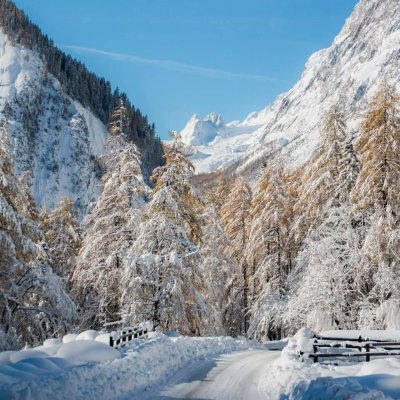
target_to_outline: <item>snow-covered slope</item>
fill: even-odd
[[[228,166],[241,159],[246,153],[249,148],[254,145],[255,133],[264,126],[258,120],[254,120],[242,122],[236,121],[227,124],[223,124],[221,116],[213,113],[200,120],[196,115],[193,115],[186,125],[184,129],[180,132],[183,142],[190,147],[192,155],[190,157],[196,168],[196,173],[202,173],[211,172]]]
[[[320,141],[323,117],[332,104],[341,104],[349,115],[349,126],[351,131],[356,131],[362,114],[368,106],[369,101],[383,78],[400,89],[400,11],[399,1],[394,0],[361,0],[330,47],[322,50],[311,56],[299,81],[290,91],[278,97],[274,103],[261,111],[250,115],[242,123],[236,123],[236,136],[230,135],[226,141],[218,135],[215,140],[197,148],[198,153],[192,159],[200,172],[212,171],[226,166],[239,158],[243,159],[242,168],[256,164],[269,155],[272,147],[286,145],[282,153],[286,159],[286,163],[293,166],[300,165],[306,161]],[[256,128],[245,133],[240,128]]]
[[[107,129],[103,123],[88,110],[66,95],[59,82],[47,72],[46,67],[37,53],[17,45],[12,44],[6,35],[0,32],[0,124],[5,127],[9,137],[10,147],[16,170],[20,176],[27,171],[29,175],[28,181],[35,199],[38,205],[52,208],[62,197],[68,197],[73,199],[79,212],[84,213],[89,203],[97,197],[99,189],[99,168],[95,157],[103,152],[103,144],[107,136]]]

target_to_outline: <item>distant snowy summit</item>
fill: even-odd
[[[193,115],[188,122],[185,127],[181,132],[182,139],[184,143],[188,145],[197,146],[206,145],[214,140],[218,135],[220,130],[222,130],[225,126],[222,120],[221,115],[217,114],[211,113],[203,119],[199,119],[197,115]]]
[[[196,167],[196,173],[207,173],[226,168],[242,158],[246,153],[249,147],[255,143],[256,133],[263,125],[262,120],[257,113],[253,113],[242,122],[237,120],[225,124],[220,114],[212,113],[201,119],[195,114],[191,117],[181,132],[182,141],[190,148],[190,159]]]
[[[333,104],[340,105],[349,117],[348,123],[351,133],[357,133],[361,116],[367,109],[372,96],[383,79],[400,90],[400,13],[399,1],[394,0],[361,0],[345,23],[343,28],[330,47],[313,54],[306,63],[302,76],[292,89],[281,95],[269,106],[257,113],[252,113],[243,121],[217,126],[216,120],[208,116],[203,120],[193,117],[182,132],[185,142],[194,146],[195,153],[191,157],[198,173],[214,171],[225,168],[240,160],[239,168],[249,174],[257,171],[272,154],[279,154],[286,166],[298,167],[306,162],[320,142],[324,117]]]

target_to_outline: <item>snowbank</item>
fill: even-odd
[[[160,334],[153,334],[151,339],[134,341],[132,345],[121,350],[112,349],[100,341],[94,340],[69,340],[75,338],[68,336],[66,344],[54,343],[59,347],[55,356],[48,354],[45,349],[51,349],[55,346],[40,346],[40,348],[25,350],[5,355],[0,354],[0,389],[0,398],[15,399],[71,399],[84,398],[88,400],[113,399],[122,397],[131,399],[140,398],[140,393],[148,388],[163,384],[178,371],[188,364],[230,352],[259,348],[254,342],[224,337],[218,338],[192,338],[180,336],[168,336]],[[14,363],[9,359],[25,352],[30,356],[22,361]]]
[[[303,329],[290,339],[287,346],[283,351],[280,358],[266,371],[260,384],[267,399],[322,399],[326,400],[341,399],[373,400],[380,399],[400,399],[400,359],[390,358],[373,360],[369,363],[363,362],[332,365],[313,364],[311,360],[299,361],[298,350],[310,351],[311,339],[314,333],[306,329]],[[336,337],[351,338],[360,336],[375,339],[393,340],[397,337],[394,332],[380,331],[364,331],[328,331],[323,333],[324,336]],[[375,332],[375,336],[370,335]]]
[[[363,340],[373,340],[396,341],[400,341],[400,330],[331,330],[329,331],[324,331],[319,334],[320,336],[325,337],[335,338],[342,339],[357,339],[361,336]]]
[[[21,381],[39,380],[46,376],[50,376],[67,371],[78,365],[84,365],[90,363],[102,363],[111,361],[121,357],[120,352],[112,348],[108,345],[109,341],[109,334],[101,334],[96,331],[85,331],[78,335],[70,334],[66,335],[62,340],[58,339],[48,339],[42,345],[35,348],[28,348],[18,351],[8,351],[0,353],[0,398],[13,398],[7,387]],[[25,398],[25,395],[14,395],[18,398]],[[3,396],[3,389],[9,394]],[[99,338],[103,340],[96,340]]]

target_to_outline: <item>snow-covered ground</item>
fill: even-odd
[[[68,335],[61,340],[52,339],[47,341],[40,347],[13,352],[0,352],[0,399],[128,399],[132,400],[191,399],[227,399],[231,400],[284,399],[362,399],[400,399],[400,359],[391,358],[375,359],[370,362],[323,364],[313,364],[311,360],[300,361],[299,350],[310,350],[312,332],[303,330],[290,339],[283,351],[270,351],[282,348],[286,342],[269,343],[262,345],[248,340],[225,337],[193,338],[176,335],[151,334],[149,339],[135,341],[129,346],[121,350],[116,350],[108,346],[109,334],[100,334],[94,331],[87,331],[79,335]],[[400,332],[349,331],[345,332],[331,331],[323,334],[336,337],[340,335],[345,338],[364,336],[376,339],[398,339]]]
[[[310,360],[300,361],[298,355],[299,350],[307,351],[310,346],[310,331],[302,330],[291,339],[278,360],[265,369],[260,384],[265,397],[269,399],[322,399],[326,400],[341,399],[373,400],[382,399],[400,399],[400,359],[391,358],[375,359],[370,362],[346,363],[334,362],[338,365],[314,363]],[[371,337],[374,332],[368,331],[348,331],[342,334],[343,338],[356,338],[360,336]],[[375,331],[375,339],[397,339],[399,332]],[[323,332],[328,336],[339,337],[340,331]]]
[[[191,399],[258,400],[264,400],[265,396],[260,389],[259,383],[266,367],[279,357],[280,351],[259,350],[240,352],[221,356],[207,360],[201,363],[197,363],[179,373],[164,387],[160,390],[148,393],[142,393],[138,398],[144,400]]]
[[[203,362],[215,359],[223,354],[266,348],[251,341],[235,339],[227,337],[193,338],[178,336],[168,336],[161,334],[154,334],[150,339],[134,341],[132,345],[121,350],[114,350],[102,342],[108,339],[107,334],[96,339],[96,332],[87,332],[79,337],[69,335],[63,339],[64,344],[54,340],[34,349],[27,349],[17,352],[0,352],[0,399],[84,399],[116,399],[121,398],[142,399],[147,391],[166,386],[177,374],[188,366],[199,365]]]

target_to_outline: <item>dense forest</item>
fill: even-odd
[[[357,135],[350,134],[346,124],[345,111],[335,104],[326,116],[320,145],[306,165],[297,170],[287,170],[278,157],[267,158],[256,187],[252,187],[240,176],[222,180],[204,190],[193,185],[193,166],[184,156],[179,134],[173,132],[173,143],[165,148],[165,164],[152,173],[153,189],[143,179],[140,151],[129,139],[122,115],[126,112],[122,101],[111,119],[110,134],[102,161],[105,171],[102,181],[103,190],[94,207],[80,225],[76,222],[71,202],[65,200],[52,212],[38,212],[23,182],[14,175],[11,161],[3,149],[0,158],[1,249],[0,347],[4,349],[59,336],[68,331],[133,324],[149,320],[161,331],[175,330],[187,335],[244,335],[259,340],[276,339],[293,333],[304,325],[316,329],[399,328],[400,281],[398,264],[399,244],[400,127],[399,98],[394,88],[384,83],[377,92],[363,118]],[[3,141],[0,148],[6,149],[8,144]]]
[[[42,33],[39,27],[31,22],[23,11],[19,10],[14,3],[8,0],[0,0],[0,26],[12,41],[39,53],[43,59],[48,72],[57,78],[66,93],[72,98],[79,101],[83,106],[89,108],[104,124],[108,125],[116,109],[122,101],[126,110],[127,127],[126,133],[130,141],[136,144],[143,153],[143,166],[145,175],[149,176],[153,168],[159,165],[162,161],[162,147],[161,142],[155,134],[155,126],[148,121],[147,117],[131,104],[126,94],[120,93],[118,89],[113,92],[110,83],[91,72],[80,62],[67,55],[55,46],[52,40]]]

